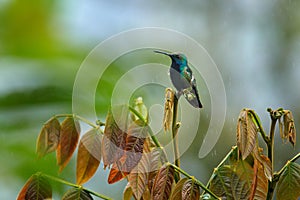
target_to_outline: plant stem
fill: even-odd
[[[275,131],[275,127],[277,120],[277,118],[273,118],[271,122],[270,134],[269,138],[270,136],[270,141],[268,143],[268,156],[272,164],[272,172],[274,169],[274,163],[273,165],[274,157],[274,139]]]
[[[112,198],[106,196],[98,193],[89,189],[82,187],[84,186],[74,184],[59,178],[46,174],[43,174],[42,172],[41,176],[42,176],[49,179],[60,183],[66,185],[77,188],[81,188],[87,192],[93,195],[106,200],[112,200]]]
[[[275,173],[274,172],[274,177],[276,177],[276,180],[279,179],[285,169],[290,162],[295,162],[299,157],[300,159],[300,153],[299,153],[296,155],[283,166],[279,172]]]
[[[171,163],[168,164],[171,166],[177,171],[181,173],[187,177],[191,179],[195,180],[195,183],[200,186],[203,190],[212,196],[216,199],[221,199],[217,196],[211,191],[202,183],[197,179],[193,176],[190,175],[182,169]]]
[[[262,137],[266,144],[268,144],[270,139],[269,138],[266,134],[263,128],[260,120],[258,116],[255,112],[254,110],[249,110],[249,111],[252,115],[254,118],[255,122],[257,125],[259,129],[259,131]]]
[[[180,96],[177,99],[177,95],[174,95],[173,113],[172,124],[172,136],[174,152],[175,161],[175,165],[180,168],[180,156],[178,144],[178,135],[177,135],[179,127],[177,123],[177,119],[178,105],[178,100]],[[179,178],[180,180],[180,175]]]
[[[271,163],[272,175],[274,171],[274,143],[275,127],[278,117],[275,116],[273,111],[270,110],[271,122],[270,132],[269,137],[269,141],[267,142],[268,154],[268,158],[270,159]],[[274,190],[277,182],[273,180],[274,176],[273,175],[272,181],[268,181],[268,189],[267,200],[271,200],[273,196]]]
[[[54,116],[55,118],[68,117],[72,117],[77,119],[89,125],[94,128],[100,128],[98,127],[100,126],[96,125],[90,121],[88,120],[87,119],[75,114],[58,114]]]

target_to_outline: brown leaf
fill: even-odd
[[[57,162],[60,168],[60,171],[62,171],[66,165],[67,165],[71,158],[75,150],[78,143],[80,131],[80,126],[77,120],[72,117],[68,117],[62,122],[61,127],[61,131],[59,144],[57,150]]]
[[[193,179],[189,179],[188,181],[187,179],[183,185],[182,190],[182,200],[196,200],[200,198],[200,190],[198,185],[196,185],[195,181]]]
[[[151,166],[150,159],[151,153],[143,153],[143,155],[141,159],[137,165],[131,172],[128,177],[128,180],[130,184],[135,197],[136,197],[136,199],[140,200],[144,193],[147,187],[148,179],[148,174],[150,170]]]
[[[52,188],[48,181],[45,178],[38,174],[31,176],[30,178],[25,184],[21,190],[17,198],[17,200],[33,200],[31,199],[38,200],[51,199],[52,197]]]
[[[93,200],[92,196],[86,191],[84,189],[80,188],[72,188],[66,192],[62,198],[62,200]]]
[[[289,139],[290,142],[294,147],[296,143],[296,130],[294,122],[294,119],[291,111],[287,110],[284,110],[283,120],[284,130],[283,134],[282,139]]]
[[[113,110],[109,110],[106,118],[106,122],[104,132],[104,136],[102,142],[102,153],[104,165],[104,169],[112,164],[122,156],[124,152],[123,151],[125,147],[126,139],[127,135],[126,133],[126,129],[127,127],[123,124],[127,122],[128,115],[128,111],[127,107],[123,106],[116,106],[113,113]]]
[[[77,184],[82,184],[86,182],[93,176],[97,169],[99,165],[101,158],[101,136],[98,129],[92,129],[85,134],[84,134],[80,142],[78,150],[77,161],[77,165],[76,174]]]
[[[254,123],[252,114],[247,109],[243,109],[240,113],[238,121],[237,130],[237,145],[242,156],[243,161],[250,153],[251,153],[255,145],[257,136],[257,128],[255,123]]]
[[[155,179],[151,194],[153,200],[163,200],[168,199],[171,193],[172,187],[172,185],[174,181],[174,173],[175,171],[173,167],[169,165],[165,165],[161,167]]]
[[[190,180],[187,178],[182,178],[184,179],[180,179],[173,190],[171,196],[170,200],[182,200],[182,188],[184,184],[187,180]]]
[[[169,132],[171,124],[173,117],[173,111],[174,97],[174,93],[172,89],[170,88],[166,88],[165,95],[164,115],[163,122],[164,130]]]
[[[124,172],[131,172],[132,169],[138,164],[142,157],[143,153],[144,142],[148,132],[148,127],[146,126],[140,126],[134,122],[133,122],[129,128],[124,149],[124,152],[121,158],[117,161],[116,161],[118,165],[120,170]]]
[[[156,147],[152,149],[150,156],[151,165],[150,172],[148,176],[148,186],[150,190],[151,191],[157,174],[162,165],[166,163],[166,159],[163,153],[161,148],[158,148]]]
[[[38,137],[37,142],[36,150],[38,155],[38,157],[42,157],[47,154],[56,150],[59,142],[60,132],[60,125],[59,121],[55,118],[53,118],[44,124]]]
[[[253,154],[255,158],[256,159],[258,160],[261,165],[262,163],[264,173],[266,178],[271,181],[272,181],[272,164],[269,158],[264,155],[260,153],[263,150],[261,149],[257,147],[258,148],[254,148],[254,154]]]
[[[108,178],[108,183],[111,184],[115,183],[121,180],[126,177],[129,173],[127,172],[123,172],[119,170],[117,165],[115,162],[110,170],[110,172]]]
[[[253,175],[251,187],[251,194],[249,198],[249,200],[254,200],[252,199],[259,200],[264,200],[267,198],[268,188],[268,180],[264,174],[263,168],[261,164],[255,159],[254,160]]]

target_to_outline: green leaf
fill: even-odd
[[[78,150],[76,174],[77,184],[82,184],[86,182],[93,176],[97,169],[100,163],[101,157],[101,136],[98,130],[96,129],[92,129],[85,134],[84,134],[80,142]]]
[[[251,180],[253,176],[253,172],[251,166],[246,162],[244,161],[240,161],[234,165],[224,165],[214,171],[213,177],[209,184],[209,189],[218,196],[225,199],[248,199],[250,194],[251,184]]]
[[[62,198],[62,200],[93,200],[92,196],[87,192],[81,188],[72,188],[66,192]]]
[[[123,200],[131,200],[132,195],[133,197],[133,192],[131,187],[129,183],[128,182],[124,189],[123,194]]]
[[[52,197],[52,188],[48,181],[43,177],[39,174],[35,174],[28,180],[21,190],[17,198],[17,200],[38,200],[51,199]]]
[[[300,165],[298,164],[293,162],[289,162],[289,163],[284,170],[283,174],[281,175],[279,180],[277,184],[277,187],[276,196],[278,200],[287,200],[285,199],[292,200],[297,200],[300,196]]]

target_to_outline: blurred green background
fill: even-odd
[[[192,145],[182,158],[182,168],[206,183],[213,169],[236,142],[235,135],[237,117],[241,109],[245,107],[255,109],[260,116],[266,131],[269,127],[269,119],[266,111],[267,107],[275,108],[281,107],[292,110],[295,118],[296,128],[300,126],[300,8],[300,1],[295,0],[237,1],[198,0],[182,1],[140,1],[136,0],[126,1],[115,0],[109,1],[99,0],[75,1],[67,0],[63,1],[13,0],[0,0],[0,172],[0,189],[1,199],[15,199],[20,189],[31,174],[40,171],[65,178],[71,182],[75,181],[75,159],[59,176],[54,154],[49,155],[38,161],[35,153],[35,142],[42,124],[53,115],[72,112],[72,89],[77,71],[86,56],[98,43],[115,34],[132,28],[149,27],[153,26],[173,29],[189,35],[203,45],[216,63],[224,80],[227,97],[227,113],[225,125],[221,137],[212,152],[204,159],[198,159],[198,152],[204,136],[200,133],[204,131],[209,119],[208,114],[202,112],[204,123]],[[97,90],[96,99],[97,103],[96,108],[102,120],[105,116],[114,84],[120,75],[134,64],[128,58],[124,63],[116,61],[100,84],[107,90]],[[107,172],[99,168],[97,174],[86,186],[98,192],[117,199],[121,198],[122,188],[126,184],[126,180],[113,185],[107,185]],[[276,161],[275,166],[278,170],[286,161],[299,151],[299,144],[293,149],[290,144],[284,145],[278,135],[276,142]],[[54,184],[55,198],[57,199],[68,187]],[[203,102],[209,102],[209,95],[202,91]],[[155,93],[154,97],[160,98],[164,90],[163,88]],[[163,60],[164,64],[168,64],[169,60]],[[144,98],[147,105],[147,93]]]

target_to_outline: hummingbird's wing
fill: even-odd
[[[187,101],[193,106],[197,108],[201,108],[203,107],[200,101],[199,94],[197,88],[196,80],[193,75],[191,69],[188,67],[187,66],[184,70],[184,75],[185,79],[189,82],[191,87],[186,89],[183,93]]]
[[[193,79],[191,87],[187,88],[188,89],[183,90],[183,94],[185,98],[193,107],[197,108],[201,108],[203,107],[200,101],[199,95],[196,85],[196,81],[197,80]]]

